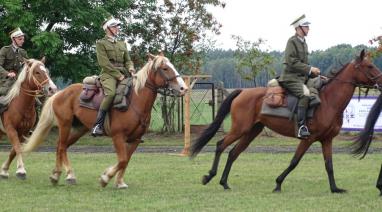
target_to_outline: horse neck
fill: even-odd
[[[151,111],[157,95],[157,92],[155,92],[149,88],[145,86],[138,91],[138,94],[135,93],[135,91],[133,91],[133,94],[131,102],[132,106],[136,108],[137,112],[139,112],[143,114],[150,114]]]
[[[328,84],[322,92],[322,96],[327,102],[331,107],[336,108],[336,110],[341,112],[345,110],[346,107],[350,101],[354,93],[356,85],[352,83],[352,75],[347,73],[345,69],[334,78],[332,82]]]
[[[33,102],[34,104],[35,98],[37,96],[31,95],[29,94],[24,91],[23,89],[30,90],[36,90],[32,88],[31,88],[28,82],[28,79],[27,79],[22,83],[21,84],[19,94],[19,98],[20,100],[18,101],[22,101],[22,102],[31,104]]]

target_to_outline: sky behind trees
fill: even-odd
[[[267,49],[283,51],[285,47],[287,39],[294,34],[294,28],[290,26],[291,22],[303,14],[306,14],[307,18],[311,23],[311,28],[307,39],[310,50],[324,50],[335,45],[345,43],[354,46],[361,44],[368,45],[368,41],[372,38],[382,34],[382,1],[378,0],[365,0],[361,1],[353,0],[344,1],[326,0],[314,1],[292,0],[285,1],[275,0],[260,1],[246,0],[225,0],[226,4],[225,9],[217,8],[209,9],[223,26],[221,30],[221,35],[213,37],[217,39],[218,47],[225,49],[235,49],[235,41],[231,39],[231,35],[238,35],[247,40],[255,41],[259,38],[267,39]]]

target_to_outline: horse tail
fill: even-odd
[[[27,143],[23,145],[22,150],[25,153],[31,152],[43,142],[47,136],[49,132],[53,126],[55,121],[55,115],[53,109],[53,102],[55,98],[58,95],[54,95],[48,99],[44,105],[41,113],[39,121],[35,129],[30,137],[26,139]]]
[[[357,155],[361,155],[362,153],[361,159],[365,157],[369,149],[369,147],[373,139],[374,129],[375,124],[377,121],[381,112],[382,108],[382,94],[379,96],[374,104],[371,109],[366,120],[365,126],[358,137],[355,142],[352,143],[352,154]]]
[[[222,103],[220,107],[214,120],[213,121],[192,144],[190,150],[190,157],[195,157],[201,150],[210,140],[216,133],[221,125],[225,118],[230,112],[231,105],[233,101],[242,91],[241,89],[237,89],[230,93],[227,97]]]

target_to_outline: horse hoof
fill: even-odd
[[[69,185],[76,185],[76,179],[74,178],[68,178],[70,179],[66,179],[66,183]]]
[[[128,187],[128,185],[124,183],[120,184],[118,184],[116,185],[117,189],[127,189]]]
[[[281,189],[277,188],[276,187],[273,191],[273,193],[281,193]]]
[[[16,173],[16,177],[21,180],[26,180],[26,173]]]
[[[220,184],[223,186],[224,190],[230,190],[231,188],[227,185],[229,184]]]
[[[53,176],[50,176],[49,178],[52,184],[52,185],[56,186],[58,183],[58,179]]]
[[[333,188],[332,193],[346,193],[347,191],[348,190],[337,188],[335,189],[334,190]]]
[[[210,181],[210,180],[209,176],[205,175],[202,177],[202,184],[205,185]]]
[[[101,187],[106,187],[106,186],[108,183],[108,177],[105,175],[101,175],[101,176],[99,180]]]
[[[3,179],[8,179],[9,177],[9,173],[5,172],[4,172],[0,174],[0,178]]]

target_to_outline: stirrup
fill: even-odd
[[[100,124],[97,124],[97,125],[93,127],[91,134],[91,135],[95,137],[98,136],[102,136],[104,135],[104,131],[102,127],[101,128]]]
[[[307,127],[305,126],[307,125],[301,125],[298,130],[298,133],[297,137],[300,138],[306,138],[310,136],[310,133]]]

